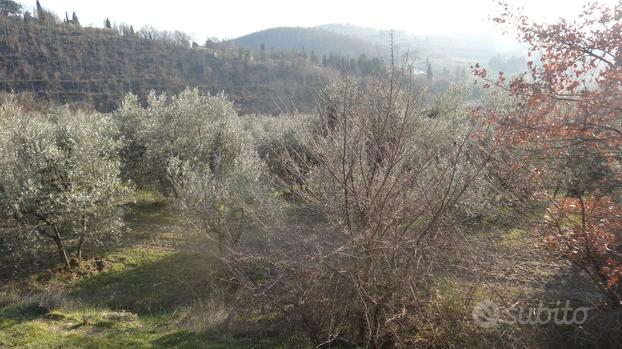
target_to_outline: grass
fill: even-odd
[[[107,256],[111,263],[106,271],[63,283],[64,294],[58,304],[42,305],[41,298],[26,299],[0,308],[0,348],[165,348],[251,348],[263,344],[270,347],[279,345],[271,339],[232,337],[218,321],[214,322],[212,318],[225,319],[216,307],[202,307],[201,311],[215,311],[202,316],[210,326],[189,323],[187,315],[194,313],[196,303],[204,304],[214,297],[220,301],[222,297],[214,293],[218,277],[215,261],[210,257],[197,254],[187,254],[171,251],[136,249],[126,249]],[[200,317],[191,318],[202,321]],[[228,305],[220,304],[220,308]]]
[[[136,202],[130,205],[126,220],[130,235],[123,246],[110,246],[96,250],[88,251],[90,256],[97,256],[103,266],[95,267],[95,260],[86,261],[81,273],[66,273],[44,270],[0,286],[0,348],[196,348],[219,349],[242,348],[280,348],[303,347],[306,343],[293,339],[270,338],[230,327],[227,322],[235,305],[218,262],[208,251],[194,251],[184,248],[183,222],[159,196],[143,193]]]
[[[507,248],[513,249],[518,248],[522,248],[529,245],[529,244],[533,244],[533,240],[531,236],[526,232],[520,229],[515,228],[509,230],[502,238],[500,242],[501,245]]]
[[[180,306],[189,304],[195,300],[207,299],[210,295],[211,290],[217,287],[215,280],[219,278],[218,263],[213,258],[203,255],[164,251],[147,251],[130,249],[114,255],[110,258],[120,261],[115,263],[110,271],[95,274],[78,282],[72,294],[73,298],[79,299],[83,304],[106,307],[117,310],[129,310],[139,314],[164,312],[171,311]]]
[[[229,338],[208,332],[196,332],[172,328],[169,324],[176,319],[167,316],[157,317],[142,317],[126,312],[113,312],[103,309],[91,309],[87,308],[68,312],[57,310],[49,312],[32,304],[9,307],[0,311],[0,347],[5,348],[166,348],[248,348],[250,343],[246,340]]]
[[[121,245],[112,244],[87,251],[89,257],[98,257],[85,262],[80,273],[60,272],[54,269],[35,272],[24,278],[0,285],[0,348],[251,348],[300,348],[311,347],[300,334],[281,339],[282,330],[266,310],[262,313],[243,308],[243,304],[230,289],[218,260],[209,253],[209,244],[202,241],[187,242],[189,237],[196,239],[197,235],[185,234],[187,227],[166,202],[156,195],[144,193],[129,208],[125,218],[129,229]],[[533,247],[525,232],[514,229],[489,242],[484,235],[482,250],[514,251],[515,255],[502,254],[506,260],[495,258],[489,272],[491,283],[479,284],[467,274],[440,276],[430,291],[421,295],[420,316],[414,319],[420,344],[441,347],[492,347],[498,339],[498,332],[485,333],[474,325],[471,316],[473,305],[483,300],[491,300],[502,306],[532,299],[550,299],[553,289],[540,290],[533,287],[555,277],[556,269],[550,270],[549,263]],[[521,342],[535,338],[535,332],[529,329],[502,327],[504,339]],[[523,280],[517,277],[517,271],[534,279]]]
[[[209,298],[214,287],[209,285],[216,276],[214,262],[209,257],[154,249],[125,249],[107,257],[111,263],[106,271],[87,275],[82,278],[65,281],[62,299],[53,305],[42,305],[42,298],[25,299],[21,302],[6,305],[0,309],[0,348],[70,348],[75,347],[88,348],[130,347],[137,348],[249,348],[248,339],[235,339],[214,331],[189,331],[177,325],[181,319],[179,310],[195,301]]]

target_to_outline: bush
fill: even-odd
[[[60,260],[70,268],[69,244],[73,249],[77,263],[81,258],[82,245],[87,242],[96,242],[109,234],[119,233],[122,223],[118,206],[125,201],[130,191],[120,180],[120,161],[118,153],[120,146],[114,125],[110,118],[102,115],[70,111],[66,108],[61,108],[44,115],[36,114],[24,115],[19,108],[5,107],[3,114],[11,114],[1,120],[0,135],[0,198],[3,247],[16,257],[38,254],[51,243],[57,248]],[[13,108],[9,113],[6,108]]]
[[[243,127],[231,103],[224,95],[206,96],[195,90],[189,89],[169,99],[164,95],[151,94],[145,108],[140,107],[137,97],[128,95],[115,117],[125,141],[122,153],[124,157],[124,176],[137,182],[142,186],[156,189],[173,199],[197,229],[214,241],[221,256],[225,256],[234,250],[241,239],[248,207],[267,195],[265,184],[265,166],[255,151],[255,145]]]
[[[247,286],[250,279],[258,300],[296,322],[317,346],[343,345],[376,348],[391,346],[409,347],[416,343],[417,329],[411,326],[418,314],[417,298],[435,272],[451,262],[452,241],[461,230],[457,215],[468,198],[469,187],[474,183],[484,162],[469,136],[472,128],[465,120],[466,113],[454,104],[445,103],[448,107],[434,119],[427,117],[422,102],[423,91],[398,84],[397,71],[386,78],[373,81],[365,89],[348,80],[336,82],[326,90],[320,103],[320,126],[313,133],[309,128],[299,140],[307,155],[303,157],[292,149],[282,159],[282,166],[290,173],[304,174],[301,185],[295,188],[299,203],[291,207],[287,214],[299,213],[284,229],[272,225],[273,231],[265,238],[264,249],[247,249],[248,254],[240,258],[240,272]]]
[[[224,95],[206,96],[196,90],[188,89],[178,95],[169,98],[165,95],[150,94],[145,108],[140,106],[138,98],[131,94],[126,97],[120,108],[114,115],[124,141],[122,152],[124,161],[123,168],[123,176],[135,182],[141,187],[158,190],[169,196],[175,196],[174,187],[169,170],[172,160],[177,163],[214,164],[220,160],[214,156],[228,156],[241,151],[240,144],[235,143],[229,136],[237,131],[232,128],[236,118],[236,114],[232,104]]]
[[[243,117],[243,127],[251,136],[254,141],[256,151],[266,165],[268,170],[280,184],[279,189],[291,192],[295,189],[296,185],[300,185],[307,173],[293,172],[291,171],[303,167],[313,159],[305,146],[305,134],[315,134],[321,122],[316,115],[304,114],[289,114],[276,117],[254,115]],[[292,166],[287,160],[296,160],[296,166]],[[295,154],[294,159],[289,155]]]

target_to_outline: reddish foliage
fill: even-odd
[[[586,271],[603,290],[614,299],[619,299],[619,281],[622,271],[620,264],[621,257],[619,249],[619,233],[622,228],[622,209],[608,197],[596,197],[592,196],[585,199],[567,197],[560,200],[553,200],[547,211],[546,224],[542,226],[543,238],[551,249],[559,253]]]
[[[622,142],[622,128],[620,124],[620,117],[622,110],[622,1],[612,9],[592,4],[585,7],[580,21],[569,23],[564,20],[552,25],[533,24],[525,15],[512,13],[508,5],[503,4],[505,12],[495,20],[500,23],[513,23],[519,31],[519,38],[531,46],[529,52],[528,72],[515,78],[508,84],[502,73],[494,80],[489,77],[489,72],[477,64],[474,68],[475,75],[485,79],[487,84],[493,84],[508,90],[513,95],[521,97],[526,112],[511,115],[502,121],[502,125],[513,130],[512,139],[521,141],[538,142],[544,148],[550,147],[550,141],[556,141],[570,144],[578,139],[592,143],[601,150],[617,153]]]
[[[528,17],[504,3],[500,3],[504,12],[493,20],[501,25],[511,26],[518,30],[519,39],[530,46],[526,73],[508,80],[502,73],[495,77],[478,65],[473,68],[474,74],[485,81],[487,86],[493,85],[505,90],[520,101],[521,110],[501,117],[494,113],[478,111],[478,118],[486,117],[495,124],[495,145],[522,149],[516,164],[517,168],[531,166],[530,179],[539,184],[543,193],[558,192],[553,183],[559,183],[560,172],[566,172],[561,163],[569,170],[577,163],[588,158],[598,159],[608,167],[605,178],[594,180],[592,186],[587,190],[567,194],[567,198],[557,199],[555,195],[540,195],[549,199],[550,205],[546,224],[542,225],[543,236],[551,248],[582,268],[597,281],[605,293],[619,304],[622,299],[621,287],[622,263],[620,240],[622,210],[612,198],[611,187],[604,184],[622,178],[620,166],[622,139],[622,0],[611,8],[593,3],[586,5],[578,19],[571,22],[562,19],[556,24],[534,24]]]

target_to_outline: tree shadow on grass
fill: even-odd
[[[153,345],[157,348],[189,348],[220,349],[257,348],[257,343],[253,343],[249,340],[223,340],[212,334],[206,332],[200,333],[188,331],[178,331],[163,336],[152,342]]]
[[[125,225],[122,238],[118,240],[104,237],[101,244],[96,244],[90,240],[86,241],[83,250],[83,256],[87,259],[97,256],[104,256],[128,247],[149,244],[167,245],[166,247],[172,247],[182,241],[180,232],[186,229],[184,222],[169,204],[157,202],[156,203],[128,204],[123,207],[123,218]],[[3,282],[12,281],[21,281],[38,274],[45,276],[48,271],[57,271],[63,268],[58,257],[58,253],[51,243],[35,255],[30,256],[26,254],[22,260],[11,260],[0,253],[0,290]],[[69,253],[73,255],[77,240],[65,241]]]
[[[96,307],[104,307],[114,310],[126,310],[139,314],[153,314],[169,312],[181,306],[188,305],[197,300],[207,299],[218,284],[220,277],[219,264],[215,258],[205,255],[197,254],[176,253],[162,256],[156,259],[121,270],[114,270],[94,275],[81,281],[71,295],[81,303]]]
[[[27,303],[21,303],[7,306],[3,308],[0,308],[0,331],[4,328],[12,326],[16,324],[28,322],[37,319],[46,314],[49,311],[35,303],[29,302]]]
[[[607,300],[599,290],[595,283],[590,280],[588,275],[575,266],[567,264],[549,279],[544,282],[543,291],[539,294],[535,295],[535,299],[541,300],[552,309],[564,307],[567,301],[570,309],[567,314],[563,310],[559,310],[558,318],[569,320],[573,318],[580,320],[585,320],[583,316],[587,316],[585,323],[560,325],[552,321],[544,326],[540,326],[537,334],[538,344],[543,348],[557,348],[561,347],[574,348],[612,348],[619,347],[622,343],[622,312],[614,307],[603,306]],[[575,318],[574,311],[581,307],[588,310],[584,313],[578,311]]]

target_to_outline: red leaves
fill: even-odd
[[[503,25],[512,25],[517,29],[521,40],[530,45],[526,73],[508,80],[502,72],[495,78],[488,77],[488,72],[477,64],[473,69],[474,75],[487,81],[483,87],[500,86],[518,99],[521,107],[502,118],[491,112],[480,111],[480,117],[487,118],[493,126],[495,144],[503,143],[508,151],[520,149],[511,168],[541,189],[536,201],[550,201],[545,224],[541,226],[543,239],[551,250],[573,262],[597,279],[613,299],[622,300],[622,251],[620,239],[622,232],[622,209],[612,198],[597,193],[608,193],[609,188],[599,189],[600,182],[593,180],[592,189],[581,192],[580,197],[550,198],[551,183],[561,183],[565,172],[572,172],[574,165],[589,158],[606,159],[607,177],[601,180],[604,184],[609,178],[622,179],[622,167],[619,156],[622,145],[622,54],[622,1],[611,9],[595,4],[585,6],[580,21],[570,23],[563,20],[551,25],[533,23],[519,11],[512,10],[507,4],[502,4],[502,14],[496,22]]]
[[[613,260],[611,259],[607,261],[607,266],[603,267],[601,271],[602,274],[605,275],[608,280],[606,287],[611,290],[612,289],[619,287],[622,275],[622,267]]]
[[[587,142],[603,142],[600,147],[609,153],[621,144],[622,127],[618,128],[622,96],[622,66],[610,62],[622,62],[622,25],[613,19],[612,13],[622,13],[622,2],[614,10],[595,5],[586,6],[583,11],[583,22],[569,23],[563,20],[554,25],[540,25],[531,22],[518,11],[514,11],[505,3],[501,3],[503,23],[512,23],[518,30],[523,40],[531,45],[528,55],[539,57],[539,65],[530,59],[526,64],[531,79],[526,80],[523,75],[514,78],[508,83],[506,76],[501,72],[495,79],[489,79],[487,70],[478,64],[472,67],[474,75],[485,80],[483,87],[500,86],[509,91],[511,95],[518,96],[527,108],[521,111],[512,119],[517,121],[501,126],[512,129],[512,134],[521,139],[542,142],[562,142],[567,139],[583,139]],[[601,116],[597,123],[591,120],[595,114]],[[613,108],[617,108],[618,113],[605,113]],[[565,128],[561,125],[577,125]],[[516,141],[506,137],[509,142]]]
[[[506,23],[506,19],[502,17],[499,16],[497,17],[492,18],[492,21],[498,24],[504,24]]]
[[[471,68],[472,72],[475,76],[480,77],[485,79],[487,77],[488,71],[484,68],[481,67],[479,63],[478,62],[475,66],[471,66]]]
[[[622,226],[622,208],[616,205],[610,197],[597,197],[593,196],[586,199],[564,197],[561,201],[553,201],[547,211],[548,226],[544,230],[544,240],[549,248],[553,251],[564,256],[575,263],[586,268],[592,268],[596,265],[595,273],[599,274],[607,288],[618,287],[622,273],[622,259],[617,251],[620,243],[619,236]]]
[[[501,84],[505,82],[506,80],[506,79],[503,72],[499,72],[498,78],[498,82]]]

